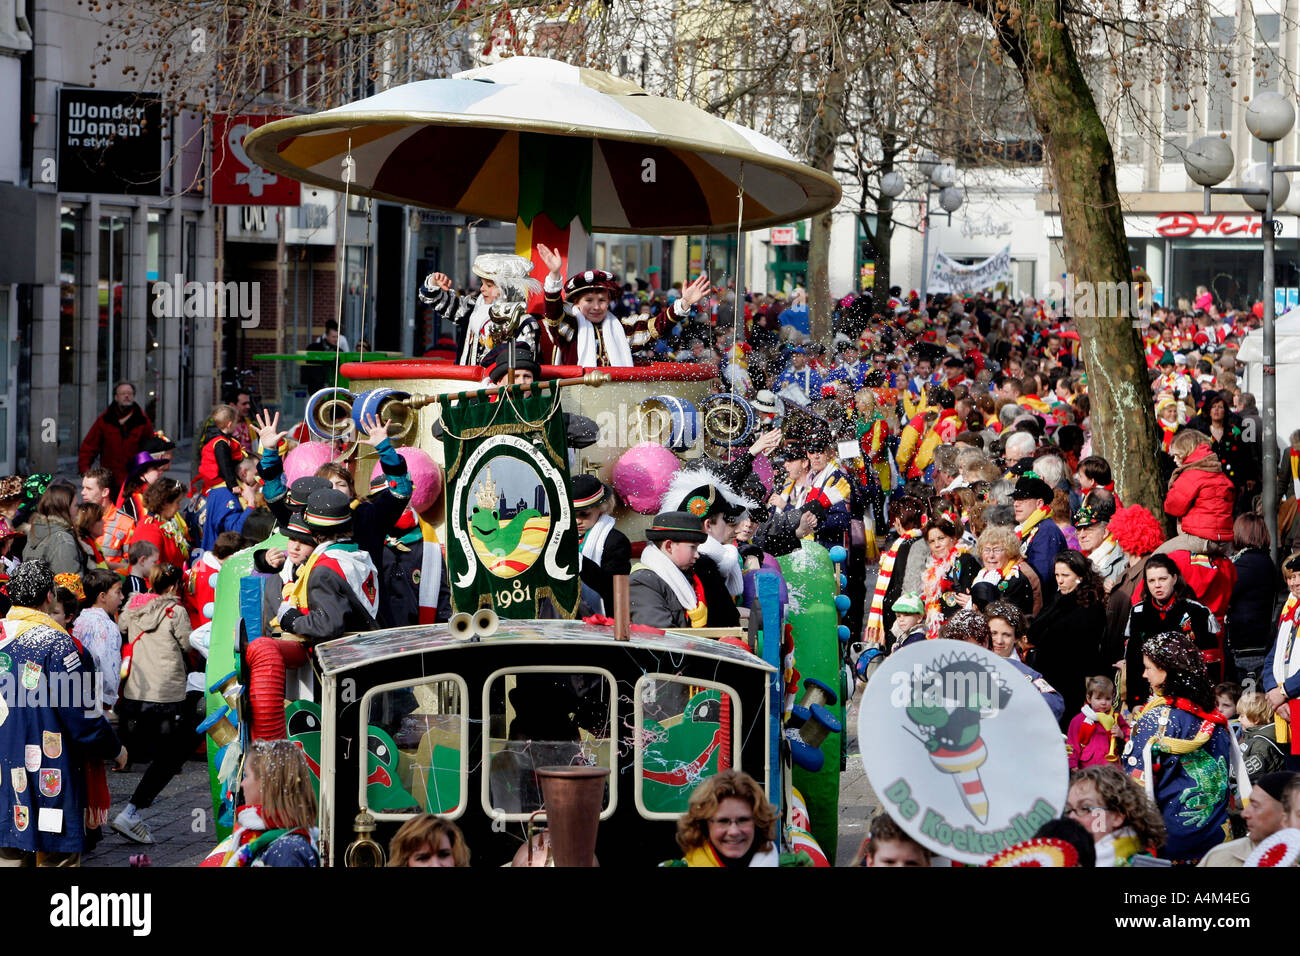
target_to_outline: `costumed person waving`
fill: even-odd
[[[499,301],[525,303],[530,293],[540,292],[539,282],[529,276],[535,266],[528,258],[516,255],[489,253],[475,257],[472,272],[482,280],[478,295],[459,296],[454,291],[451,279],[438,271],[427,276],[419,293],[420,301],[431,306],[447,322],[454,325],[466,324],[464,341],[459,358],[459,365],[478,365],[487,353],[504,342],[504,335],[491,321],[491,307]],[[540,324],[535,316],[525,315],[515,333],[515,339],[537,354],[540,341]]]
[[[661,628],[704,627],[708,617],[703,587],[694,570],[700,544],[707,538],[699,518],[687,512],[664,512],[657,515],[646,533],[646,544],[639,561],[632,566],[629,583],[630,619],[632,624]]]
[[[584,270],[563,281],[563,259],[559,252],[539,243],[537,253],[550,272],[545,282],[545,321],[555,344],[553,363],[561,365],[632,367],[632,353],[645,347],[690,314],[693,307],[710,289],[705,275],[685,286],[679,299],[656,316],[633,315],[620,319],[610,311],[611,303],[621,294],[615,276],[605,270]],[[564,307],[566,300],[573,313],[568,315]]]
[[[1175,630],[1151,637],[1142,647],[1145,677],[1154,692],[1150,700],[1135,716],[1131,737],[1123,753],[1122,768],[1140,781],[1161,811],[1169,837],[1160,855],[1176,862],[1194,863],[1229,835],[1228,817],[1230,769],[1242,760],[1225,717],[1215,709],[1215,698],[1203,656],[1191,636]],[[1250,788],[1243,765],[1237,775],[1243,798],[1248,798]]]

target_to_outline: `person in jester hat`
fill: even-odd
[[[539,243],[537,250],[542,262],[550,271],[544,284],[545,302],[545,322],[555,343],[554,364],[563,365],[632,367],[632,353],[644,348],[690,314],[693,307],[709,290],[708,278],[703,275],[684,287],[680,299],[656,316],[632,315],[622,319],[614,315],[609,306],[619,294],[617,279],[611,272],[595,269],[584,270],[563,281],[563,259],[560,252]],[[573,313],[568,315],[564,307],[566,300]]]
[[[250,671],[249,691],[254,739],[279,739],[286,736],[283,698],[285,667],[298,667],[307,662],[309,650],[318,642],[335,639],[346,632],[372,630],[377,626],[379,573],[369,555],[351,540],[353,513],[345,493],[332,488],[314,492],[309,496],[304,516],[307,529],[318,544],[299,573],[287,601],[282,605],[278,619],[282,635],[280,639],[264,636],[252,640],[245,651]]]
[[[1120,764],[1123,770],[1140,781],[1160,809],[1169,836],[1160,856],[1181,863],[1193,863],[1229,837],[1228,808],[1230,800],[1229,775],[1234,762],[1241,759],[1225,717],[1216,710],[1215,699],[1203,657],[1192,636],[1176,630],[1151,636],[1143,646],[1144,675],[1154,694],[1135,715],[1131,737],[1123,752]]]

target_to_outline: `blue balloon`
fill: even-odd
[[[840,641],[846,643],[850,641],[851,637],[850,631],[847,625],[840,624],[837,629],[837,634]]]
[[[847,578],[845,574],[841,573],[838,577],[839,577],[839,586],[842,588],[847,585]]]
[[[839,544],[829,549],[829,556],[832,562],[837,563],[841,563],[845,561],[847,557],[847,552],[845,548]]]
[[[838,612],[842,614],[848,611],[850,607],[850,601],[849,596],[842,594],[836,596],[835,601],[835,605]]]

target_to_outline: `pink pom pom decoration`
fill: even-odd
[[[643,514],[654,514],[658,512],[661,499],[668,488],[673,476],[681,467],[678,458],[662,444],[642,443],[630,449],[621,456],[615,464],[612,473],[612,485],[632,509]]]
[[[334,457],[334,450],[329,442],[308,441],[301,444],[290,451],[284,461],[284,476],[286,484],[290,485],[297,479],[313,475],[322,466],[332,461]]]
[[[442,491],[443,483],[441,470],[428,454],[419,448],[409,447],[402,447],[397,449],[399,455],[405,460],[413,486],[410,507],[419,514],[429,509],[438,499]]]

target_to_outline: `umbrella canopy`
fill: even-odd
[[[589,231],[672,235],[736,230],[741,186],[744,194],[741,228],[752,229],[799,220],[835,206],[842,191],[833,177],[801,163],[772,139],[677,100],[647,95],[634,84],[602,72],[533,57],[516,57],[453,77],[405,84],[343,107],[269,123],[247,136],[245,151],[258,165],[307,183],[343,191],[342,163],[350,148],[356,165],[352,193],[478,217],[529,224],[542,211],[559,225],[578,218]]]

